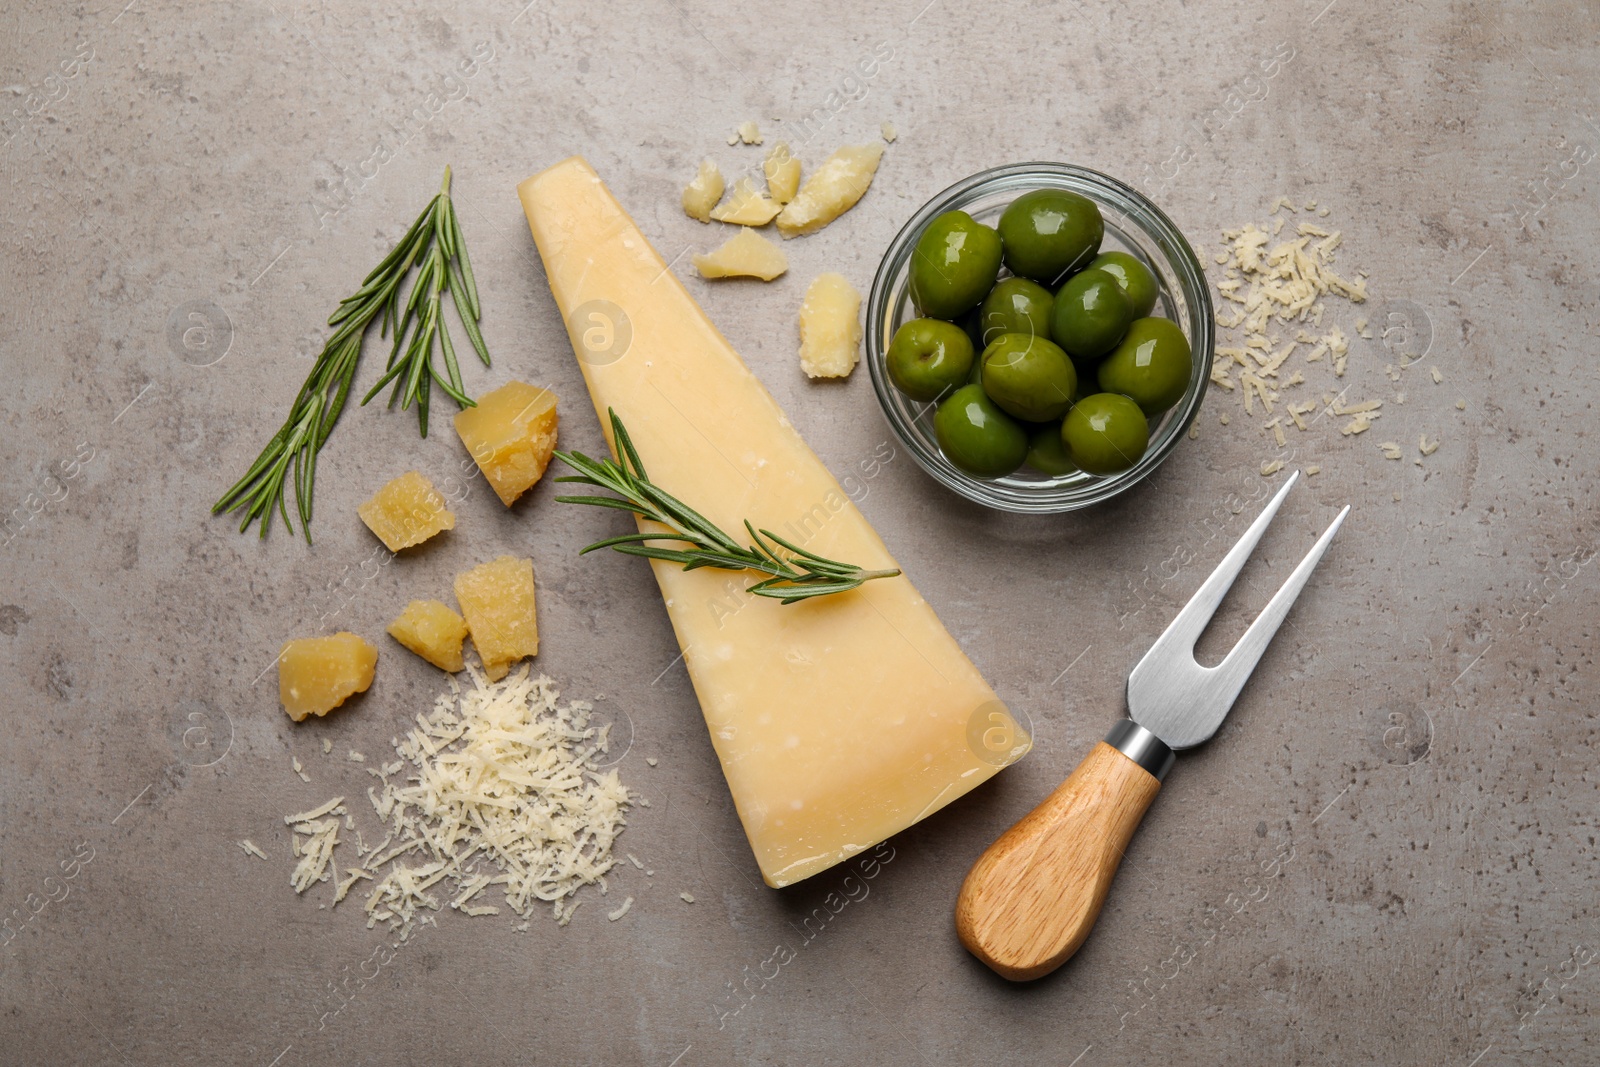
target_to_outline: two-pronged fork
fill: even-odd
[[[1197,746],[1213,736],[1348,513],[1346,505],[1220,664],[1205,668],[1194,659],[1194,645],[1298,477],[1295,472],[1130,673],[1127,694],[1129,717],[1118,722],[1061,786],[985,851],[968,874],[957,901],[956,926],[964,946],[999,974],[1016,981],[1038,978],[1056,969],[1077,951],[1095,923],[1127,844],[1180,750]]]

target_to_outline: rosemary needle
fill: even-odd
[[[751,594],[780,600],[784,604],[856,589],[869,580],[898,576],[899,569],[869,570],[814,554],[765,529],[758,530],[746,519],[744,526],[754,544],[744,547],[699,513],[648,481],[642,462],[619,416],[608,410],[620,462],[593,459],[581,453],[557,451],[555,456],[580,473],[555,480],[586,484],[609,490],[616,495],[557,496],[557,502],[585,504],[624,510],[667,527],[669,532],[645,532],[616,536],[587,545],[580,554],[607,547],[623,553],[679,563],[686,571],[704,567],[731,570],[753,570],[769,576],[747,588]],[[650,541],[673,541],[691,546],[683,549],[654,546]],[[785,550],[781,554],[768,541]]]
[[[298,514],[308,544],[317,456],[343,410],[355,373],[367,327],[381,311],[380,337],[393,330],[394,342],[386,374],[362,401],[363,405],[387,383],[398,378],[390,403],[401,398],[403,409],[417,403],[421,436],[427,436],[429,393],[434,382],[461,407],[475,406],[463,387],[454,348],[441,313],[441,295],[448,290],[474,349],[486,367],[491,360],[478,325],[482,309],[467,251],[449,193],[451,170],[447,165],[440,189],[402,239],[327,320],[336,328],[316,360],[283,425],[244,475],[213,507],[212,514],[244,510],[241,532],[256,520],[263,538],[276,510],[293,533],[285,498],[285,484],[292,476]],[[420,268],[402,309],[400,287],[415,266]],[[444,355],[445,373],[442,377],[432,362],[435,336]]]

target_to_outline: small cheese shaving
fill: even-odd
[[[1308,477],[1313,476],[1320,473],[1321,469],[1320,465],[1311,465],[1305,468],[1305,472]]]
[[[762,144],[764,139],[759,131],[758,124],[754,121],[748,121],[741,124],[737,130],[737,139],[745,144]],[[730,144],[735,143],[730,140]]]
[[[891,123],[886,121],[881,124],[880,131],[883,140],[888,143],[893,143],[897,137],[897,132],[895,126]]]
[[[318,822],[300,823],[293,827],[293,835],[305,835],[307,840],[301,841],[298,836],[293,836],[293,851],[300,858],[291,876],[291,884],[297,894],[303,893],[315,883],[328,880],[331,874],[333,851],[339,840],[338,833],[340,824],[338,818],[330,818]]]
[[[1439,384],[1443,382],[1444,378],[1441,372],[1437,366],[1430,367],[1430,372],[1432,379],[1435,384]]]
[[[1430,456],[1438,449],[1440,442],[1437,438],[1431,442],[1428,440],[1427,436],[1424,432],[1419,439],[1419,450],[1423,456]]]
[[[1382,442],[1378,446],[1388,460],[1398,460],[1402,458],[1402,450],[1400,444],[1393,442]]]
[[[347,760],[351,762],[364,763],[367,758],[361,753],[354,750],[347,751]]]
[[[633,896],[627,896],[621,906],[613,911],[607,913],[607,917],[609,921],[616,921],[622,918],[629,911],[634,900]]]
[[[695,902],[695,898],[688,892],[683,892],[679,894],[681,900],[691,904]]]
[[[1229,425],[1230,421],[1229,416],[1225,413],[1220,415],[1219,419],[1219,423],[1224,426]]]
[[[1466,401],[1463,399],[1459,399],[1456,403],[1455,407],[1459,410],[1465,411],[1467,407]]]
[[[324,755],[331,753],[333,745],[331,739],[323,738],[322,745]]]
[[[245,839],[236,843],[243,851],[260,859],[264,860],[268,859],[267,855],[249,839]]]
[[[1371,422],[1368,416],[1364,415],[1360,415],[1351,420],[1352,421],[1341,429],[1341,435],[1350,436],[1359,434],[1370,428]]]
[[[654,767],[658,765],[658,760],[653,757],[647,757],[646,760],[647,765]]]
[[[1269,476],[1276,473],[1284,467],[1284,461],[1280,460],[1272,460],[1262,464],[1260,468],[1260,472],[1262,476]]]

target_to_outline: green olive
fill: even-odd
[[[918,238],[910,264],[910,294],[924,316],[953,320],[980,303],[995,283],[1002,258],[1001,238],[995,230],[977,222],[964,211],[948,211],[934,218]]]
[[[1025,460],[1028,450],[1028,437],[1022,426],[998,408],[979,385],[965,385],[937,405],[933,421],[936,438],[944,454],[956,467],[979,477],[998,478],[1014,472]]]
[[[1007,333],[1031,334],[1049,338],[1051,314],[1054,298],[1049,290],[1027,278],[1011,277],[998,282],[984,299],[980,307],[980,325],[985,344]]]
[[[1053,305],[1050,336],[1065,350],[1077,359],[1095,359],[1113,351],[1133,320],[1129,299],[1113,276],[1099,269],[1085,269],[1072,277],[1061,287]]]
[[[1055,284],[1069,273],[1086,265],[1098,252],[1104,233],[1104,223],[1099,207],[1091,199],[1065,190],[1039,189],[1019,196],[1003,212],[998,227],[1004,246],[1004,262],[1013,273],[1049,285]]]
[[[1098,475],[1114,474],[1131,468],[1142,458],[1148,446],[1148,424],[1144,414],[1132,400],[1119,394],[1101,393],[1086,397],[1074,406],[1063,421],[1061,436],[1070,458],[1084,471]]]
[[[1017,418],[1033,422],[1048,422],[1062,416],[1072,404],[1077,384],[1076,372],[1070,358],[1055,344],[1042,336],[1012,333],[1000,336],[985,349],[981,358],[983,389],[1000,408]]]
[[[1182,398],[1188,388],[1192,367],[1191,350],[1187,339],[1179,327],[1169,319],[1147,317],[1134,320],[1118,347],[1101,364],[1096,375],[1100,389],[1126,395],[1136,402],[1146,415],[1154,415],[1170,408]]]
[[[1144,262],[1130,253],[1118,251],[1102,252],[1084,268],[1102,270],[1114,277],[1132,305],[1132,317],[1137,318],[1149,316],[1154,308],[1159,294],[1159,286],[1155,276]]]
[[[1073,461],[1066,448],[1062,435],[1062,422],[1056,421],[1035,427],[1030,433],[1027,457],[1027,464],[1040,472],[1053,476],[1060,476],[1076,472],[1080,469]]]
[[[966,383],[974,362],[974,348],[967,334],[957,325],[942,320],[922,318],[906,322],[895,332],[886,356],[886,369],[895,386],[912,399],[921,402],[929,402]]]

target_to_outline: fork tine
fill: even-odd
[[[1230,705],[1240,691],[1330,544],[1351,509],[1346,505],[1287,579],[1217,668],[1213,683]]]
[[[1231,549],[1158,639],[1151,652],[1159,648],[1168,655],[1186,652],[1192,657],[1194,646],[1277,512],[1282,502],[1300,475],[1296,470],[1285,481],[1273,498]]]

